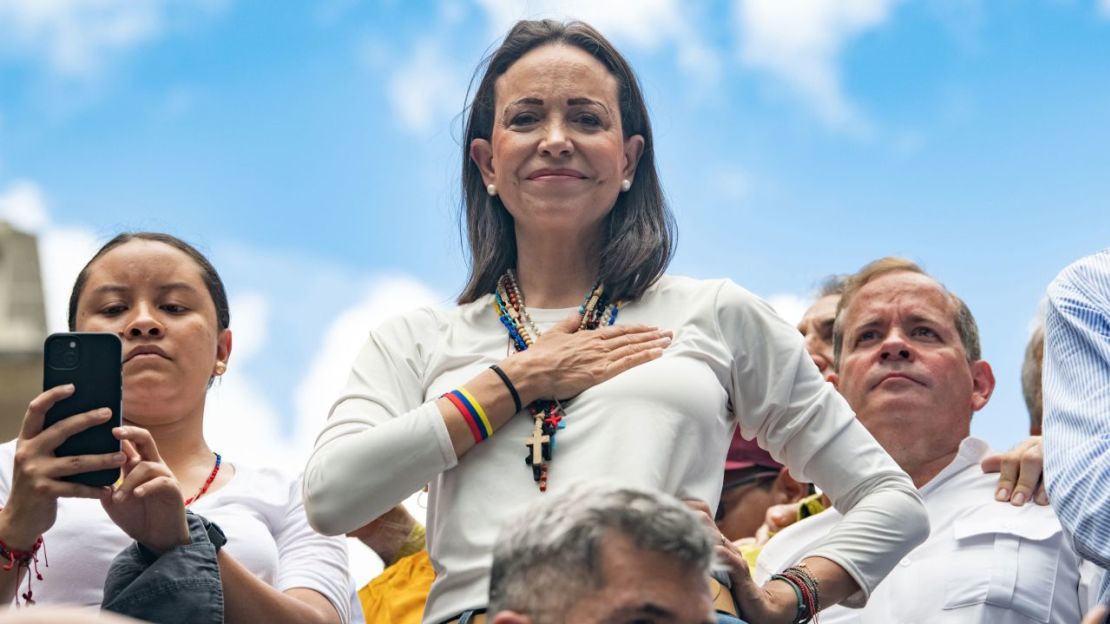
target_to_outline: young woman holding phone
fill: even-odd
[[[69,300],[70,331],[115,333],[123,342],[124,425],[113,430],[122,445],[121,453],[56,458],[54,451],[67,437],[113,417],[108,409],[80,413],[44,429],[44,415],[52,405],[75,392],[72,386],[51,387],[29,403],[18,439],[0,447],[0,553],[10,569],[0,568],[0,599],[11,601],[26,593],[27,601],[99,606],[112,559],[135,541],[151,563],[193,542],[186,508],[220,527],[227,543],[217,550],[219,596],[199,596],[194,602],[222,600],[226,622],[347,622],[350,602],[344,540],[320,536],[308,526],[301,501],[300,484],[273,471],[245,466],[209,447],[202,433],[206,393],[212,379],[226,373],[232,347],[228,299],[221,280],[210,262],[191,245],[165,233],[120,234],[102,247],[79,274]],[[123,478],[113,486],[91,487],[63,479],[71,474],[119,467]],[[49,568],[35,564],[43,541],[49,550]]]

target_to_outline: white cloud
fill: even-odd
[[[401,300],[411,307],[437,304],[445,299],[421,283],[407,276],[380,277],[370,282],[361,301],[338,315],[324,332],[318,350],[311,360],[308,372],[296,391],[297,425],[292,439],[297,448],[291,452],[294,456],[307,458],[317,435],[322,428],[329,409],[345,385],[353,362],[372,328],[399,312],[396,303]],[[349,565],[352,578],[359,587],[382,571],[382,563],[371,550],[356,540],[349,540]],[[404,503],[409,512],[421,522],[426,522],[426,508],[419,503],[425,498],[416,492]]]
[[[1110,19],[1110,0],[1099,0],[1098,4],[1098,8],[1100,15],[1104,18]]]
[[[252,358],[265,348],[269,335],[270,303],[266,296],[258,292],[247,292],[239,294],[234,294],[230,297],[229,306],[234,314],[234,323],[232,351],[233,360],[238,363]]]
[[[206,441],[212,449],[223,454],[229,462],[239,461],[254,466],[268,466],[277,468],[292,476],[299,473],[307,460],[307,454],[297,454],[296,447],[280,435],[280,417],[267,392],[240,370],[246,362],[233,355],[227,374],[217,381],[209,391],[205,406],[204,428]]]
[[[40,188],[34,183],[26,180],[21,180],[10,183],[7,187],[0,191],[0,219],[6,220],[16,228],[24,231],[37,233],[48,223],[48,217],[46,203]]]
[[[47,317],[47,327],[50,332],[67,331],[67,315],[70,292],[78,274],[102,243],[91,229],[80,227],[62,227],[52,224],[44,229],[39,235],[39,250]]]
[[[285,471],[291,476],[298,474],[308,459],[307,452],[283,437],[279,411],[271,399],[272,393],[267,392],[246,372],[252,360],[265,349],[269,333],[271,304],[266,296],[256,291],[232,295],[230,304],[234,321],[232,355],[228,363],[228,373],[217,380],[209,391],[205,407],[204,427],[206,440],[212,449],[225,454],[229,462],[239,461],[255,466],[271,466]]]
[[[797,325],[804,315],[805,311],[809,308],[812,303],[810,299],[790,293],[781,293],[771,295],[765,299],[771,305],[782,318],[792,325]]]
[[[223,0],[206,0],[198,2],[184,2],[180,0],[0,0],[0,54],[40,59],[53,71],[65,76],[83,76],[95,73],[105,61],[113,56],[155,39],[164,32],[171,11],[179,5],[190,13],[210,13],[222,9]]]
[[[435,305],[445,299],[421,283],[409,277],[394,276],[378,278],[370,283],[362,300],[337,316],[323,333],[318,350],[311,358],[307,373],[296,390],[295,401],[297,417],[294,438],[298,443],[310,450],[317,434],[322,428],[331,405],[344,387],[357,354],[365,342],[370,330],[385,320],[399,313],[397,302],[403,302],[410,307]]]
[[[477,0],[487,14],[493,37],[502,38],[514,23],[521,19],[553,18],[560,19],[579,19],[592,25],[607,37],[619,44],[625,43],[643,50],[654,51],[667,44],[674,44],[677,50],[679,65],[689,74],[706,83],[713,83],[720,77],[721,63],[716,53],[702,41],[697,27],[690,22],[691,5],[673,0],[613,0],[607,1],[585,0]]]
[[[709,176],[709,185],[714,195],[723,201],[735,203],[741,201],[747,197],[752,185],[752,178],[746,170],[738,166],[722,165],[710,171]]]
[[[749,66],[764,70],[780,78],[807,100],[825,122],[835,126],[852,130],[862,130],[866,125],[853,105],[843,93],[838,64],[840,53],[847,42],[856,36],[885,22],[895,0],[813,0],[806,2],[784,2],[780,0],[739,0],[736,15],[742,61]]]
[[[387,96],[405,131],[426,136],[439,128],[447,128],[446,122],[463,108],[466,90],[465,77],[469,73],[448,57],[438,45],[429,40],[418,41],[411,56],[399,66],[389,79]],[[367,57],[372,48],[366,48]]]

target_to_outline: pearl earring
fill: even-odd
[[[497,196],[497,189],[495,184],[491,183],[486,186],[487,193],[491,198]]]
[[[629,191],[632,185],[631,181],[627,179],[623,179],[621,183],[621,191],[625,192]]]
[[[217,361],[215,365],[215,376],[221,376],[226,373],[227,369],[227,364],[223,361]]]

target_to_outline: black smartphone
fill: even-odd
[[[75,384],[75,393],[56,403],[45,415],[44,427],[49,427],[66,418],[99,408],[110,408],[113,415],[109,420],[79,432],[65,440],[55,451],[56,457],[120,452],[120,442],[112,434],[112,428],[122,425],[122,342],[116,334],[77,332],[73,333],[58,333],[48,336],[44,344],[44,390],[66,384]],[[121,469],[114,468],[67,476],[66,480],[93,486],[111,485],[119,479]]]

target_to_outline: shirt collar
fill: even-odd
[[[980,463],[985,456],[990,452],[990,446],[983,440],[970,436],[961,441],[957,454],[951,462],[919,490],[923,496],[940,486],[949,479],[969,467]]]

